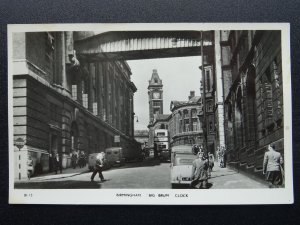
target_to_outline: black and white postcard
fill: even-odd
[[[288,23],[175,23],[165,24],[22,24],[8,25],[8,99],[9,121],[9,203],[14,204],[54,204],[197,205],[252,204],[293,204],[292,153],[292,129],[290,51],[290,28]]]

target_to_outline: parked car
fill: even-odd
[[[91,172],[93,170],[96,163],[96,158],[98,154],[101,154],[99,153],[91,153],[93,154],[89,154],[88,159],[88,167]],[[105,155],[104,162],[103,170],[107,170],[107,169],[111,168],[111,166],[107,159],[106,160],[106,156]]]
[[[192,153],[186,152],[175,152],[174,155],[173,161],[171,164],[171,184],[173,189],[176,185],[190,185],[192,180],[192,165],[193,161],[198,157]]]
[[[108,162],[111,166],[120,166],[125,164],[125,160],[124,153],[123,149],[120,147],[110,147],[112,148],[108,148],[105,150],[106,156],[106,158]]]

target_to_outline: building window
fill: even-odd
[[[196,109],[192,109],[192,116],[193,118],[197,118],[197,110]]]
[[[107,120],[106,114],[106,110],[104,107],[102,110],[102,120],[105,121]]]
[[[197,131],[198,130],[197,126],[198,127],[197,119],[193,119],[192,125],[193,127],[193,131]]]
[[[184,117],[185,119],[190,117],[189,116],[189,115],[187,110],[185,110],[184,113]]]
[[[185,119],[184,122],[184,132],[189,132],[190,131],[189,126],[189,120]]]
[[[277,126],[281,126],[282,120],[282,100],[281,81],[281,77],[279,73],[278,66],[278,62],[276,57],[266,70],[262,77],[260,81],[261,86],[262,116],[263,124],[262,135],[266,134],[266,131],[271,131]]]
[[[88,108],[88,94],[83,94],[82,97],[82,103],[85,108]]]
[[[53,83],[57,83],[57,81],[55,71],[55,61],[54,63],[55,57],[55,42],[54,33],[47,32],[46,34],[45,32],[45,40],[46,46],[45,53],[46,69],[48,73],[53,75]]]
[[[270,67],[268,67],[265,72],[261,79],[262,91],[262,104],[263,112],[262,110],[263,126],[265,130],[267,128],[272,124],[273,120],[273,107],[272,96],[273,92],[272,87],[271,76]],[[272,127],[269,128],[272,129]]]
[[[155,107],[159,107],[161,104],[161,102],[159,101],[153,101],[153,106]]]
[[[72,99],[76,101],[77,99],[78,101],[77,94],[77,85],[72,85]]]
[[[273,71],[272,71],[274,78],[274,83],[273,88],[274,90],[273,95],[274,103],[273,101],[274,113],[274,119],[279,127],[281,124],[282,119],[283,115],[282,106],[282,99],[281,80],[281,74],[279,74],[278,62],[277,58],[275,58],[272,63],[272,67]]]
[[[98,106],[97,102],[94,102],[93,105],[93,114],[97,116],[98,114]]]

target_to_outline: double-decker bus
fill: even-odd
[[[169,138],[169,134],[167,129],[156,129],[154,132],[154,157],[157,158],[158,158],[164,161],[170,160],[170,149]]]

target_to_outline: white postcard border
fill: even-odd
[[[293,190],[292,153],[292,107],[290,57],[290,25],[287,23],[172,23],[132,24],[124,23],[122,24],[16,24],[8,25],[8,96],[9,152],[9,203],[14,204],[104,204],[147,205],[157,204],[166,205],[213,205],[236,204],[291,204],[294,200]],[[285,188],[275,189],[216,189],[200,190],[184,189],[180,190],[166,189],[83,189],[78,190],[70,189],[14,189],[13,117],[12,55],[12,32],[61,31],[109,31],[132,30],[239,30],[282,30],[282,60],[284,111],[284,120],[285,180],[286,178]],[[164,195],[170,195],[167,197],[162,197]],[[163,194],[160,198],[158,194]]]

